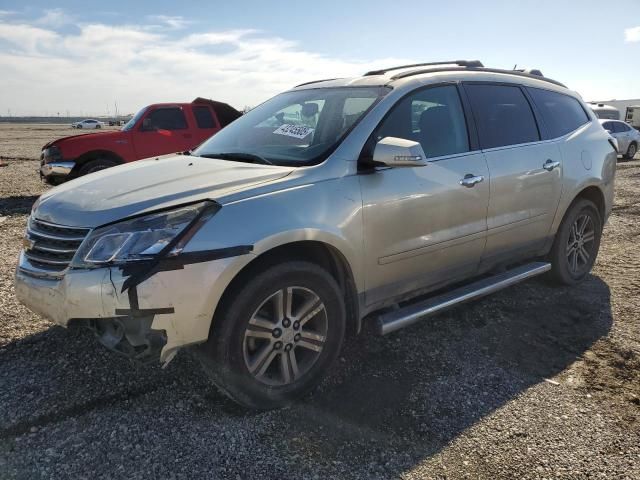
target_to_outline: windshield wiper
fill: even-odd
[[[269,165],[275,165],[271,161],[261,156],[254,154],[250,153],[238,152],[226,152],[224,153],[201,154],[197,156],[207,158],[229,160],[236,161],[254,163],[264,164]]]

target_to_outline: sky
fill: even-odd
[[[545,75],[563,82],[589,100],[640,98],[640,0],[618,0],[613,10],[608,2],[592,0],[533,1],[465,0],[389,0],[296,2],[273,0],[212,1],[166,0],[52,1],[0,0],[0,115],[113,115],[117,103],[119,113],[132,113],[149,103],[190,101],[199,96],[228,102],[237,108],[253,106],[297,84],[316,79],[359,75],[370,69],[407,63],[460,59],[480,59],[486,66],[511,69],[514,65],[541,69]]]

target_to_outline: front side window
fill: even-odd
[[[551,139],[563,136],[575,130],[589,121],[589,118],[579,102],[573,97],[552,91],[535,88],[527,88],[530,94],[543,119],[545,125]]]
[[[254,108],[212,137],[192,153],[193,155],[244,161],[260,161],[274,164],[300,166],[319,163],[338,145],[350,128],[354,126],[375,103],[388,93],[389,89],[385,87],[337,87],[289,91],[277,96]]]
[[[540,140],[540,136],[532,110],[524,94],[519,87],[515,86],[484,84],[468,84],[464,86],[468,94],[477,126],[481,147],[485,149],[526,143]]]
[[[142,129],[145,131],[164,130],[178,130],[187,128],[187,124],[182,109],[175,107],[169,108],[159,108],[150,112],[148,116],[143,121]]]
[[[456,86],[447,85],[422,89],[403,98],[397,103],[375,132],[375,137],[377,141],[387,137],[396,137],[415,141],[420,143],[427,158],[463,153],[469,150],[469,143],[464,114]]]

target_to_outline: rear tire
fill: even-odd
[[[318,385],[338,356],[344,338],[346,317],[342,293],[337,283],[329,273],[315,264],[301,261],[292,261],[274,266],[252,276],[221,304],[214,318],[208,341],[196,349],[204,369],[221,391],[241,405],[253,409],[270,409],[284,406],[307,393]]]
[[[595,262],[599,249],[602,232],[602,222],[598,209],[594,203],[586,199],[579,199],[568,210],[558,230],[549,256],[552,266],[550,277],[556,283],[567,285],[574,285],[582,281],[590,272]]]
[[[623,157],[628,160],[633,160],[637,152],[637,144],[634,142],[630,144],[626,153]]]
[[[112,160],[108,159],[102,159],[98,159],[92,160],[86,163],[80,168],[78,172],[78,176],[82,176],[85,175],[118,165],[118,163]]]

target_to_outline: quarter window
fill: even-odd
[[[485,149],[531,142],[541,140],[534,116],[528,101],[519,87],[513,86],[482,84],[467,84],[464,89],[467,91],[477,125],[481,147]]]
[[[209,107],[203,106],[192,107],[198,128],[215,128],[216,124],[212,114]]]
[[[387,137],[395,137],[412,140],[420,143],[427,157],[437,157],[465,152],[469,150],[469,143],[464,114],[456,86],[442,86],[423,89],[409,95],[398,102],[390,113],[378,128],[375,135],[377,141]]]
[[[551,138],[556,138],[567,134],[575,130],[589,121],[589,118],[579,102],[575,98],[559,93],[536,88],[527,88],[533,99],[533,100],[541,115]]]
[[[187,126],[183,111],[179,108],[160,108],[151,112],[143,121],[143,130],[175,130],[186,129]]]

